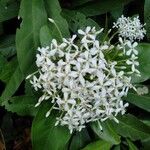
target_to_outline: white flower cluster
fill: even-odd
[[[124,38],[129,39],[131,41],[138,39],[139,40],[143,39],[145,34],[146,34],[146,30],[143,27],[145,26],[141,24],[139,18],[139,16],[133,18],[133,19],[128,17],[124,17],[123,15],[119,18],[118,18],[117,22],[113,24],[115,25],[113,27],[118,29],[119,31],[119,35]]]
[[[71,133],[75,130],[81,131],[82,128],[85,128],[86,123],[98,120],[103,121],[107,119],[112,119],[118,122],[116,116],[120,113],[123,115],[125,113],[125,109],[128,105],[128,103],[124,104],[122,100],[123,96],[127,95],[129,89],[134,87],[131,83],[130,73],[139,73],[136,68],[139,64],[137,61],[137,56],[138,52],[136,49],[137,43],[125,40],[120,37],[118,45],[111,45],[109,41],[100,42],[97,37],[103,30],[96,31],[95,27],[92,28],[88,26],[85,30],[78,30],[78,35],[74,35],[69,39],[63,39],[62,43],[58,43],[55,39],[53,39],[50,46],[39,48],[38,49],[36,64],[38,68],[37,72],[30,75],[26,78],[33,78],[30,81],[36,91],[40,90],[44,93],[39,99],[36,107],[40,105],[44,100],[49,100],[53,104],[47,113],[46,112],[46,117],[48,117],[53,109],[57,109],[60,114],[61,115],[57,118],[56,125],[60,124],[61,126],[67,125]]]
[[[139,66],[138,57],[138,50],[135,48],[139,45],[138,44],[137,42],[132,42],[128,40],[124,40],[123,42],[123,40],[120,36],[119,39],[118,49],[122,51],[124,56],[127,56],[123,58],[122,56],[120,62],[122,66],[125,62],[126,64],[127,65],[123,67],[126,69],[127,69],[126,72],[127,74],[131,74],[135,73],[136,75],[140,76],[140,73],[137,68]]]
[[[137,92],[138,95],[144,95],[149,93],[149,90],[147,86],[142,86],[144,87],[138,87],[136,92]]]

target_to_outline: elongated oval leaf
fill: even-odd
[[[112,0],[114,1],[106,0],[102,0],[100,1],[99,1],[87,4],[87,6],[84,6],[78,9],[77,10],[83,13],[87,16],[93,16],[103,14],[119,8],[122,6],[126,5],[127,4],[133,0]]]
[[[149,0],[145,0],[144,9],[144,21],[146,24],[147,37],[150,42],[150,12],[149,14],[150,10],[150,1]]]
[[[40,42],[42,46],[46,46],[50,45],[51,39],[52,41],[52,37],[49,27],[46,25],[45,25],[41,27],[40,32]]]
[[[93,26],[93,27],[95,26],[97,30],[100,29],[99,25],[92,19],[88,18],[82,13],[71,10],[63,10],[63,15],[66,19],[68,21],[69,27],[75,34],[79,28],[80,29],[87,27],[87,25],[89,26]]]
[[[11,76],[8,81],[5,89],[0,98],[0,103],[2,103],[10,99],[10,98],[15,92],[16,91],[23,80],[23,75],[20,69],[19,65],[17,66],[13,66],[16,68],[12,75]]]
[[[150,97],[146,95],[145,96],[143,95],[138,95],[134,93],[130,93],[132,92],[128,93],[127,97],[124,98],[125,100],[143,109],[149,112],[150,112]]]
[[[112,146],[109,142],[100,140],[92,143],[91,143],[81,150],[110,150],[111,146]]]
[[[5,105],[5,109],[8,111],[17,113],[19,115],[23,116],[27,115],[31,116],[35,116],[36,112],[37,112],[37,108],[34,107],[36,103],[37,100],[36,97],[32,96],[27,96],[23,95],[25,96],[17,96],[13,97],[9,100],[4,102],[3,104]]]
[[[78,150],[84,147],[89,143],[90,143],[91,139],[86,129],[82,129],[82,131],[78,132],[76,132],[73,136],[71,140],[71,143],[69,147],[69,150]]]
[[[120,142],[120,136],[118,135],[117,134],[115,131],[113,126],[112,125],[111,121],[106,121],[102,123],[101,124],[103,130],[101,130],[98,124],[98,122],[95,122],[91,124],[91,127],[93,130],[100,138],[113,144],[119,144]]]
[[[45,103],[39,108],[39,110],[33,122],[32,127],[32,136],[33,150],[61,150],[65,147],[71,136],[68,129],[64,127],[60,126],[55,126],[56,116],[53,114],[51,114],[47,119],[45,116],[46,113],[50,107],[50,105]]]
[[[129,146],[129,150],[138,150],[136,146],[132,143],[133,142],[128,139],[127,140],[128,146]]]
[[[2,22],[8,20],[17,16],[18,16],[19,8],[19,3],[17,1],[13,0],[11,1],[13,2],[9,2],[7,5],[3,4],[4,3],[0,1],[0,22]]]
[[[140,45],[139,43],[138,49],[139,53],[138,57],[140,57],[138,59],[140,64],[139,69],[139,71],[146,75],[148,75],[150,78],[150,68],[149,70],[150,66],[150,58],[149,60],[150,52],[150,44],[148,43],[141,43]]]
[[[59,1],[57,0],[45,0],[45,7],[47,11],[48,15],[48,17],[53,18],[51,19],[55,19],[54,20],[58,26],[63,36],[64,37],[68,37],[70,35],[69,30],[69,29],[68,25],[66,21],[61,15],[61,8],[59,4]]]
[[[21,24],[21,25],[20,29],[17,30],[16,39],[16,41],[17,55],[21,71],[24,73],[22,74],[26,74],[29,69],[29,66],[34,62],[36,50],[39,45],[39,36],[40,28],[47,23],[48,18],[44,7],[44,3],[43,0],[22,0],[21,2],[20,15],[23,20]]]
[[[150,127],[143,123],[135,117],[131,115],[127,114],[129,115],[126,115],[118,117],[119,122],[118,124],[114,122],[112,122],[115,129],[117,133],[124,137],[127,137],[131,139],[132,140],[142,140],[147,138],[150,137]]]

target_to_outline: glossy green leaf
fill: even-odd
[[[16,59],[16,58],[13,59],[10,61],[6,63],[5,62],[5,66],[4,64],[0,73],[0,80],[1,80],[6,83],[8,83],[11,77],[15,71],[16,67],[18,64],[17,60]]]
[[[127,137],[131,139],[132,140],[142,140],[148,138],[150,135],[150,127],[145,124],[135,117],[131,115],[128,114],[128,115],[121,116],[117,118],[119,121],[119,123],[118,124],[114,122],[112,122],[115,129],[117,133],[124,137]]]
[[[140,76],[138,76],[134,74],[131,75],[132,80],[130,81],[133,83],[140,83],[145,81],[149,79],[149,75],[146,74],[142,72],[140,72]]]
[[[33,150],[63,150],[66,145],[68,142],[71,136],[68,129],[65,127],[59,126],[55,126],[56,119],[56,115],[52,114],[47,118],[45,116],[46,112],[50,109],[50,104],[48,103],[44,103],[39,109],[39,110],[33,122],[32,127],[32,138]]]
[[[133,93],[129,92],[127,96],[128,97],[124,97],[125,100],[143,109],[149,112],[150,112],[150,96],[148,95],[138,95],[135,93]]]
[[[100,127],[98,122],[91,123],[91,127],[95,133],[96,134],[102,139],[109,142],[113,144],[119,144],[120,142],[120,136],[118,135],[117,134],[115,131],[113,126],[112,125],[111,121],[104,121],[106,122],[102,122],[101,125],[103,130],[101,131]]]
[[[39,38],[39,34],[41,27],[47,23],[48,19],[47,20],[47,15],[45,10],[44,1],[42,0],[22,0],[21,2],[20,11],[20,15],[23,20],[21,24],[21,25],[20,29],[17,30],[16,39],[17,56],[18,58],[20,68],[22,72],[22,73],[26,75],[28,70],[29,70],[29,66],[31,66],[34,61],[35,63],[35,58],[36,50],[40,43]]]
[[[12,1],[5,3],[1,1],[0,2],[0,22],[2,22],[8,20],[17,16],[18,16],[19,8],[19,3],[17,1],[13,0]]]
[[[59,32],[57,28],[53,23],[49,22],[48,25],[45,25],[41,27],[40,32],[40,41],[41,45],[45,47],[45,46],[49,46],[52,40],[52,39],[56,39],[56,40],[61,42],[62,41],[62,37],[60,36],[62,36],[60,32]]]
[[[6,110],[12,112],[14,112],[21,116],[29,115],[30,116],[35,116],[36,112],[37,112],[37,108],[35,108],[35,105],[37,101],[37,98],[33,96],[16,96],[11,98],[10,99],[10,100],[4,102],[3,105],[4,105]]]
[[[1,38],[0,39],[0,55],[1,53],[4,57],[8,58],[11,57],[16,54],[15,41],[15,35],[7,35],[9,36],[4,36]]]
[[[45,25],[41,27],[40,32],[40,42],[42,46],[46,46],[50,45],[50,43],[52,39],[52,33],[50,31],[49,27],[46,25]]]
[[[78,150],[84,147],[89,143],[90,143],[91,139],[86,129],[82,129],[82,131],[80,132],[75,132],[73,136],[72,135],[71,143],[69,147],[69,150]]]
[[[150,58],[149,60],[150,52],[150,44],[148,43],[141,43],[140,45],[139,43],[138,49],[139,53],[138,58],[140,64],[139,69],[140,72],[144,73],[144,74],[149,76],[150,78],[150,68],[149,70],[150,66]]]
[[[84,148],[81,150],[110,150],[111,146],[112,146],[109,142],[100,140],[89,144]]]
[[[112,11],[111,10],[111,14],[116,21],[123,13],[123,6],[121,6],[116,9]]]
[[[83,14],[79,12],[67,10],[63,10],[63,15],[66,19],[68,21],[69,27],[74,33],[76,33],[78,29],[82,29],[88,26],[92,26],[94,27],[95,25],[96,29],[99,29],[100,28],[98,24],[93,20],[89,18],[88,18]]]
[[[15,92],[16,91],[23,80],[23,75],[18,64],[17,66],[16,64],[15,69],[15,70],[7,82],[7,84],[4,91],[1,96],[0,99],[0,103],[4,102],[9,100],[10,98]]]
[[[91,3],[88,5],[87,3],[87,6],[84,6],[78,9],[77,10],[83,13],[87,16],[93,16],[103,14],[119,8],[122,6],[126,5],[127,4],[133,0],[112,0],[114,1],[106,0],[101,0],[103,1],[99,1]]]
[[[145,0],[144,9],[144,21],[146,24],[146,31],[147,33],[146,34],[149,41],[150,41],[150,12],[149,14],[150,10],[150,1],[149,0]]]
[[[115,145],[117,146],[114,146],[112,150],[121,150],[120,145]]]
[[[47,11],[48,15],[48,17],[54,19],[54,20],[58,26],[64,38],[65,37],[69,37],[70,33],[69,34],[69,29],[67,21],[61,16],[61,8],[58,0],[45,0],[45,7]]]

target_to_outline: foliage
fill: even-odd
[[[48,102],[44,102],[38,109],[34,107],[41,93],[34,92],[33,88],[29,84],[25,77],[36,70],[35,63],[35,57],[36,51],[39,46],[48,46],[53,38],[54,38],[61,42],[61,36],[68,37],[73,34],[76,33],[78,28],[83,28],[89,25],[94,26],[98,29],[101,27],[106,27],[106,30],[122,13],[129,16],[139,15],[142,20],[146,23],[145,27],[147,31],[147,37],[138,45],[139,59],[139,71],[142,73],[140,77],[133,75],[131,80],[138,86],[146,85],[149,89],[150,73],[150,9],[150,4],[149,0],[142,1],[140,0],[103,0],[99,1],[89,0],[59,0],[0,0],[0,95],[0,111],[6,111],[12,114],[17,114],[20,116],[31,116],[33,120],[32,125],[32,144],[33,150],[77,150],[81,149],[86,150],[107,150],[111,149],[117,150],[124,149],[136,150],[138,149],[145,150],[150,148],[150,119],[149,115],[150,107],[150,94],[143,95],[139,95],[131,90],[125,98],[123,99],[131,105],[127,109],[127,115],[118,117],[119,123],[117,124],[112,120],[104,121],[101,125],[103,129],[102,131],[98,121],[87,125],[87,128],[80,132],[76,132],[71,135],[66,127],[59,126],[55,126],[55,119],[58,114],[54,111],[48,118],[44,117],[50,104]],[[56,21],[57,27],[52,23],[48,21],[48,18],[52,18]],[[0,119],[0,128],[2,128],[4,119]],[[1,145],[1,138],[3,131],[0,130],[0,147]],[[15,30],[11,29],[12,25],[12,21],[15,27]],[[0,118],[6,118],[3,114]],[[10,124],[5,123],[5,126]]]

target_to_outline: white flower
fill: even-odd
[[[127,56],[132,55],[130,54],[138,55],[138,51],[134,48],[136,48],[138,44],[139,43],[135,42],[132,44],[129,40],[127,43],[128,48],[129,48],[126,53]]]
[[[103,27],[101,30],[97,31],[96,32],[95,27],[91,28],[90,26],[87,26],[85,30],[86,31],[84,31],[80,29],[78,31],[79,34],[83,36],[83,38],[81,40],[81,45],[82,43],[81,50],[83,47],[86,48],[88,50],[89,50],[88,45],[89,44],[94,42],[98,34],[99,34],[103,31]]]
[[[143,39],[145,34],[146,34],[146,30],[144,29],[144,25],[141,24],[139,18],[139,16],[135,17],[132,19],[128,17],[124,17],[123,15],[117,20],[116,24],[115,22],[113,28],[117,28],[119,32],[119,35],[124,38],[127,39],[132,40],[130,41],[137,40],[135,39],[141,40]]]
[[[33,86],[36,91],[39,89],[37,88],[42,88],[42,87],[38,78],[34,75],[33,78],[33,80],[30,80],[30,82]]]
[[[74,43],[74,41],[77,36],[78,35],[73,35],[72,38],[67,39],[63,38],[63,42],[67,44],[67,46],[66,50],[70,51],[74,50],[72,49],[78,50],[78,45],[77,47]]]
[[[64,55],[64,52],[62,51],[66,46],[68,44],[64,43],[63,43],[59,45],[58,45],[56,40],[54,38],[51,43],[51,51],[49,53],[50,56],[53,56],[57,54],[61,57],[65,56]]]
[[[131,65],[131,68],[132,72],[136,72],[137,71],[136,66],[139,66],[139,62],[137,61],[138,57],[137,57],[133,54],[132,54],[131,58],[125,62],[129,65]]]

